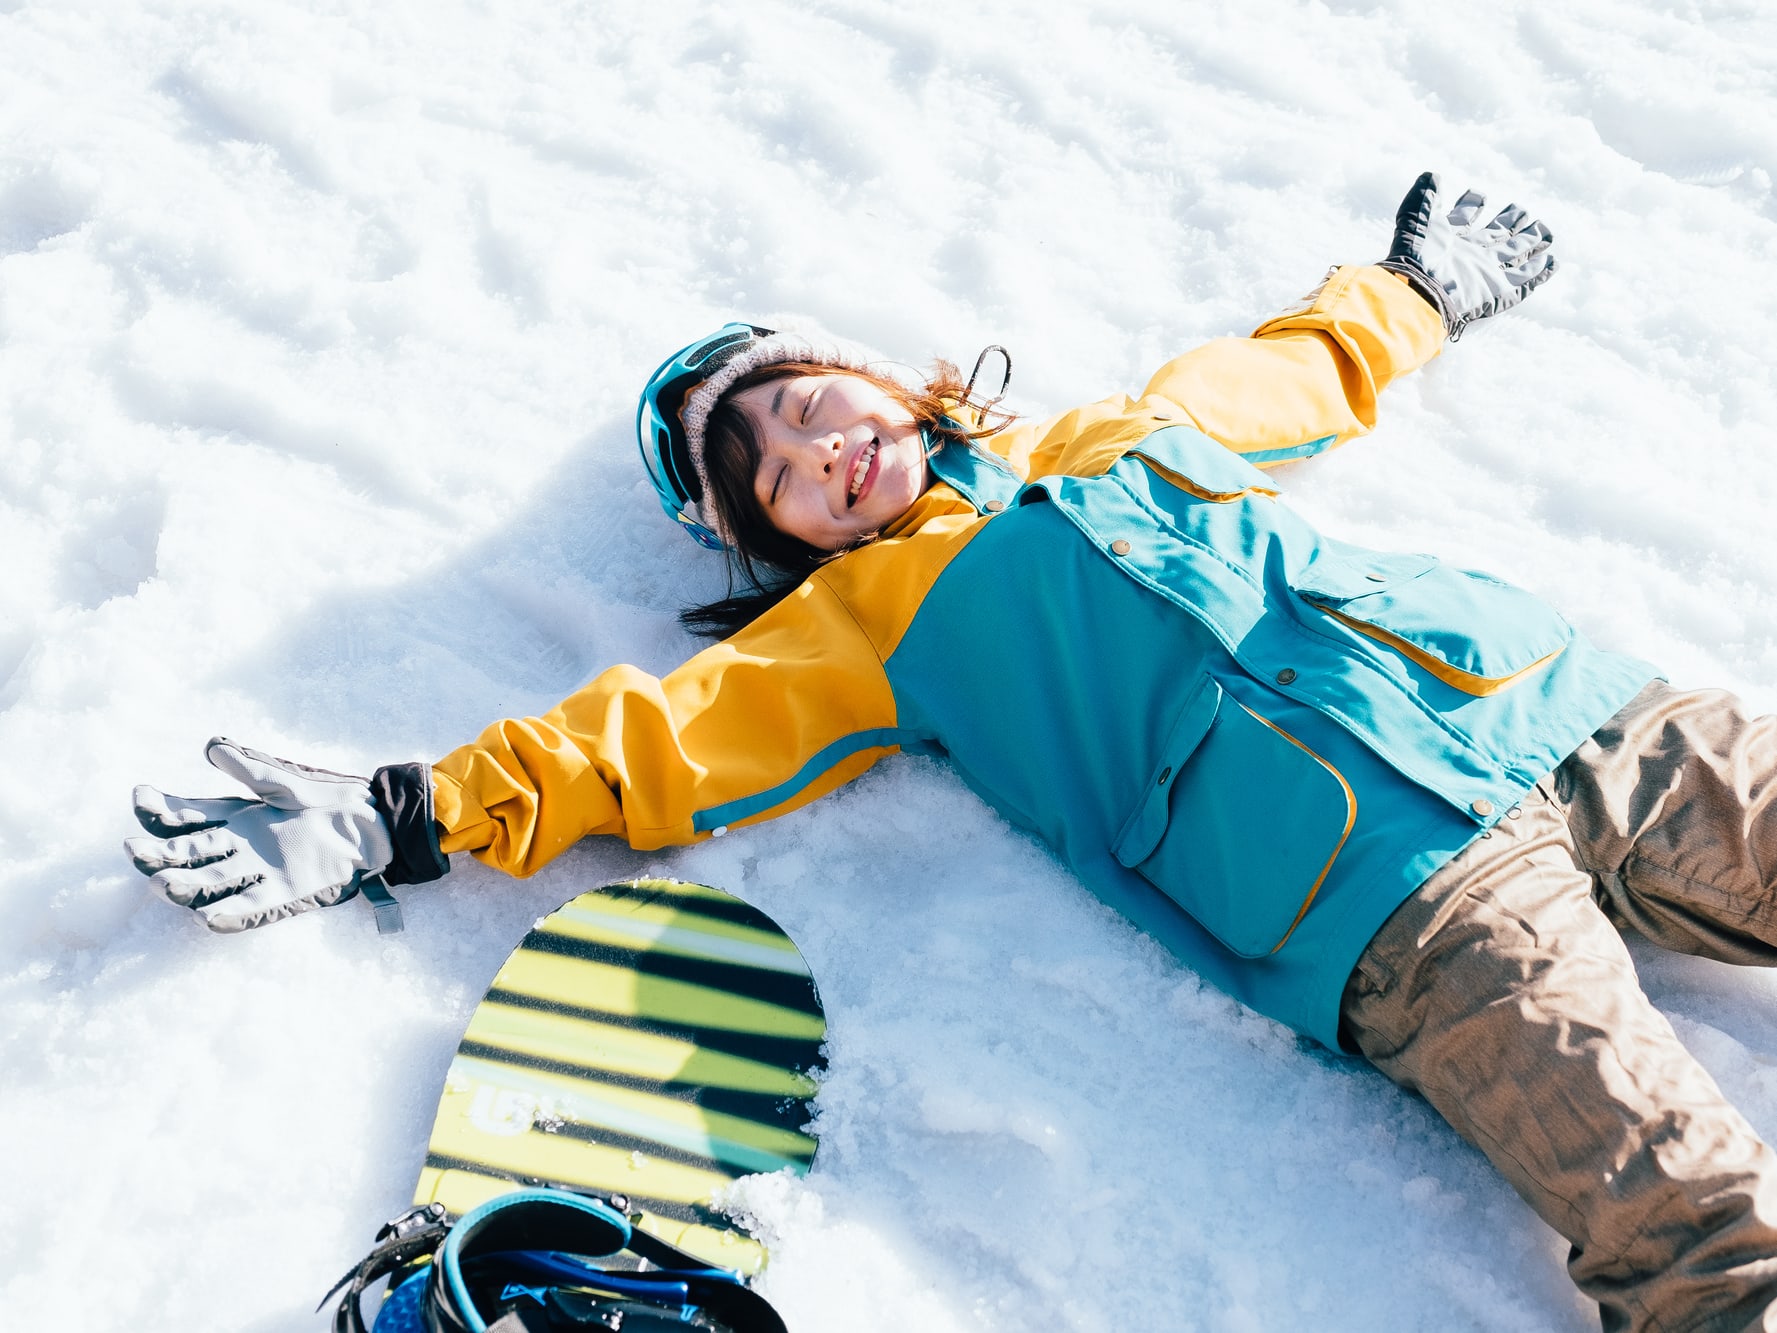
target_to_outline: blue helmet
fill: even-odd
[[[640,397],[637,419],[638,441],[645,467],[666,513],[682,525],[700,545],[712,550],[726,549],[712,507],[707,504],[701,458],[696,456],[684,416],[689,397],[740,354],[754,350],[762,340],[772,337],[775,331],[745,323],[729,323],[713,334],[686,347],[664,362],[650,377]],[[701,422],[696,445],[701,450]]]

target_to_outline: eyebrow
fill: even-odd
[[[771,408],[772,414],[782,417],[781,406],[790,381],[781,381],[773,398]]]

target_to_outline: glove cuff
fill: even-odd
[[[1449,294],[1420,263],[1407,255],[1392,255],[1378,263],[1378,267],[1400,275],[1429,304],[1439,313],[1445,327],[1447,336],[1454,337],[1463,322]]]
[[[439,879],[449,872],[449,858],[441,851],[433,811],[433,796],[429,764],[418,762],[379,767],[369,781],[372,802],[388,828],[393,846],[393,860],[380,876],[389,885],[421,884]]]

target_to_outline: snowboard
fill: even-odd
[[[583,893],[537,923],[503,965],[472,1016],[450,1065],[414,1197],[415,1204],[441,1203],[454,1218],[518,1186],[546,1184],[624,1197],[643,1228],[704,1261],[751,1275],[764,1265],[764,1248],[712,1205],[712,1194],[743,1175],[784,1170],[806,1175],[817,1144],[808,1130],[826,1023],[814,981],[797,947],[766,914],[717,888],[667,879],[637,879]]]

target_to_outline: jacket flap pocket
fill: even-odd
[[[1113,849],[1115,856],[1174,901],[1229,951],[1243,958],[1259,958],[1281,949],[1309,912],[1356,822],[1356,798],[1347,780],[1323,758],[1277,725],[1217,688],[1215,709],[1192,708],[1188,742],[1167,750],[1183,760],[1169,773],[1164,764]],[[1198,733],[1199,718],[1209,723],[1207,732]]]
[[[1236,453],[1190,427],[1174,425],[1155,430],[1128,449],[1130,454],[1140,458],[1167,481],[1202,499],[1223,502],[1234,500],[1254,491],[1270,496],[1278,493],[1262,472]]]
[[[1482,698],[1504,690],[1548,664],[1572,640],[1572,628],[1559,613],[1535,595],[1483,573],[1458,569],[1423,555],[1400,556],[1354,549],[1325,551],[1294,581],[1297,595],[1347,627],[1395,650],[1444,684]]]
[[[1337,604],[1382,591],[1392,586],[1418,578],[1438,563],[1435,557],[1421,554],[1375,552],[1358,550],[1330,552],[1324,549],[1296,581],[1297,591],[1314,602]]]
[[[1214,721],[1223,699],[1223,689],[1211,678],[1205,675],[1193,690],[1174,721],[1161,750],[1161,756],[1147,783],[1146,793],[1126,821],[1112,852],[1123,865],[1134,867],[1149,856],[1166,831],[1169,815],[1169,802],[1173,782]]]

